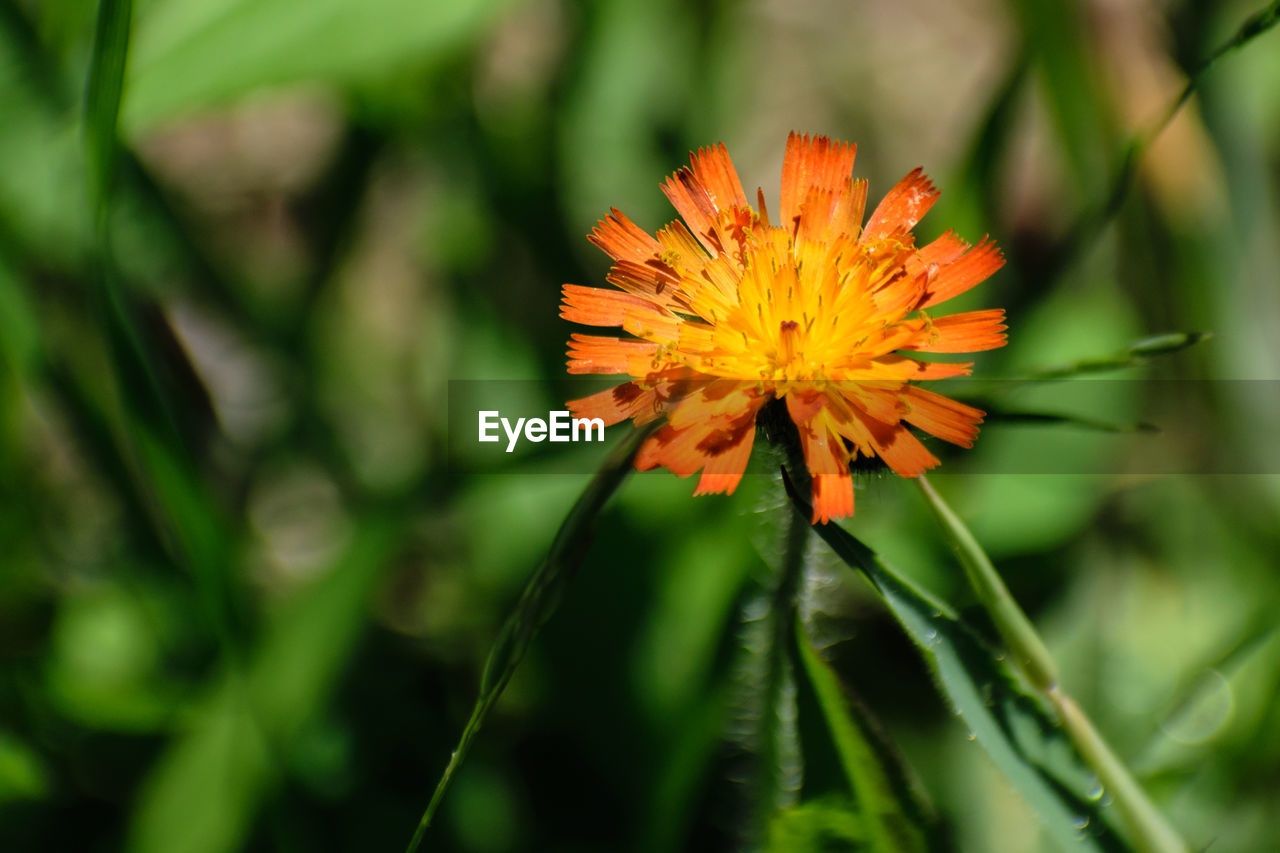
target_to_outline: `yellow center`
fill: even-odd
[[[794,235],[779,226],[760,235],[742,234],[738,252],[721,254],[708,265],[720,269],[707,277],[707,283],[690,294],[690,306],[696,317],[685,323],[671,354],[687,366],[710,375],[771,383],[823,384],[836,380],[875,378],[871,360],[894,350],[903,337],[895,332],[914,306],[904,299],[881,305],[875,294],[905,275],[903,264],[912,252],[911,244],[889,239],[862,246],[853,235],[839,234],[820,241]]]

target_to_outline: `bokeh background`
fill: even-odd
[[[979,375],[998,377],[1108,355],[1153,332],[1212,331],[1199,345],[1115,374],[1090,416],[1115,424],[1155,422],[1160,434],[992,422],[977,448],[933,479],[986,545],[1059,659],[1066,683],[1192,845],[1222,853],[1266,850],[1280,834],[1280,636],[1280,459],[1276,383],[1280,376],[1280,32],[1267,33],[1222,60],[1143,158],[1115,216],[1103,215],[1132,134],[1157,125],[1195,67],[1235,33],[1258,3],[1136,0],[903,0],[880,4],[820,0],[529,0],[142,0],[136,4],[121,118],[125,146],[110,215],[117,261],[143,360],[122,362],[94,266],[80,121],[97,5],[89,0],[0,1],[0,849],[85,851],[402,850],[467,717],[488,645],[587,477],[571,450],[518,455],[487,468],[450,459],[449,382],[518,379],[530,415],[566,399],[559,284],[602,282],[608,263],[583,237],[612,204],[651,230],[674,216],[657,186],[696,146],[724,140],[746,183],[775,200],[785,135],[792,129],[856,140],[873,199],[922,164],[944,192],[920,233],[993,234],[1011,261],[965,307],[1006,306],[1011,329],[1008,349],[978,356]],[[468,851],[731,850],[742,815],[725,757],[740,604],[764,567],[755,509],[769,480],[752,477],[734,497],[690,498],[693,483],[660,472],[630,478],[604,517],[582,570],[491,717],[428,837],[428,849]],[[853,630],[833,651],[841,674],[898,746],[937,811],[944,846],[995,853],[1050,849],[1029,810],[945,706],[910,644],[859,582],[846,602]],[[860,479],[854,533],[960,609],[973,603],[917,492],[901,480]],[[177,414],[174,435],[159,437],[135,387],[142,377]]]

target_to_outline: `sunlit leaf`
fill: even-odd
[[[947,701],[1004,775],[1038,815],[1047,831],[1063,849],[1077,851],[1125,850],[1109,825],[1113,817],[1101,803],[1103,796],[1047,706],[1021,680],[1009,665],[973,630],[966,625],[945,604],[934,599],[893,570],[870,549],[837,524],[830,523],[813,528],[844,562],[861,572],[882,597],[887,607],[922,653]],[[808,519],[813,511],[787,483],[798,516]]]
[[[123,118],[126,129],[133,132],[191,110],[220,105],[257,88],[298,82],[345,83],[366,80],[407,65],[424,65],[466,44],[509,0],[438,0],[426,6],[413,0],[382,0],[354,3],[343,0],[315,0],[301,4],[287,0],[165,0],[151,4],[139,18],[137,48],[130,66],[129,93]]]

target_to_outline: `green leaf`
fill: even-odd
[[[411,853],[419,847],[437,809],[490,710],[511,678],[540,628],[554,613],[564,592],[586,554],[593,524],[606,503],[631,471],[633,461],[643,442],[660,423],[655,422],[631,432],[609,457],[574,505],[560,527],[546,557],[530,576],[488,656],[483,672],[478,696],[467,724],[422,816],[407,849]]]
[[[867,840],[865,828],[859,815],[844,802],[837,798],[823,798],[786,809],[776,814],[770,824],[766,850],[770,853],[834,853],[862,849]]]
[[[927,819],[919,805],[911,800],[909,791],[901,782],[902,773],[891,762],[869,733],[856,707],[848,701],[837,675],[813,646],[801,623],[797,622],[798,657],[815,693],[854,799],[852,810],[857,814],[871,848],[878,851],[924,851],[929,849],[923,826]]]
[[[814,529],[845,563],[861,572],[878,592],[893,615],[919,649],[947,700],[1010,783],[1021,793],[1061,848],[1074,851],[1109,851],[1126,849],[1111,829],[1112,813],[1101,802],[1102,794],[1049,708],[977,633],[958,618],[947,605],[929,596],[882,561],[872,550],[835,523],[816,525]],[[803,520],[811,517],[811,508],[787,480],[787,487],[795,510]]]
[[[1050,704],[1073,746],[1110,793],[1136,847],[1148,853],[1186,853],[1186,845],[1151,801],[1081,708],[1059,683],[1056,664],[1030,621],[1009,592],[985,551],[960,518],[921,473],[917,483],[936,516],[980,603],[996,628],[1002,643],[1026,678]]]
[[[226,103],[257,88],[298,82],[349,83],[367,80],[408,65],[421,65],[448,55],[475,37],[509,0],[436,0],[428,5],[414,0],[310,0],[304,4],[288,0],[157,0],[140,19],[136,53],[130,69],[130,93],[123,121],[129,132],[136,132],[180,114]]]

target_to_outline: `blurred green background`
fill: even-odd
[[[893,3],[631,0],[143,0],[136,4],[120,125],[125,145],[111,210],[116,263],[139,339],[121,348],[94,264],[80,117],[97,10],[90,0],[0,1],[0,850],[402,850],[468,714],[488,644],[586,478],[546,451],[488,473],[463,472],[447,457],[450,380],[528,380],[529,411],[547,411],[574,392],[562,373],[568,325],[557,318],[560,283],[602,284],[608,262],[583,237],[612,204],[651,230],[674,217],[657,186],[697,146],[724,140],[746,184],[775,199],[785,136],[792,129],[856,140],[873,199],[922,164],[944,192],[920,233],[993,234],[1011,262],[961,307],[1006,306],[1011,345],[978,358],[978,375],[1001,376],[1110,353],[1155,331],[1213,331],[1211,341],[1114,377],[1258,381],[1114,385],[1100,418],[1157,422],[1160,436],[993,424],[958,472],[933,478],[990,551],[1061,663],[1065,682],[1192,845],[1222,853],[1266,850],[1280,834],[1280,636],[1280,450],[1275,439],[1280,371],[1280,34],[1271,32],[1223,60],[1143,159],[1117,216],[1100,219],[1131,133],[1157,123],[1186,77],[1256,9],[1251,3],[1136,0],[899,0]],[[631,478],[605,515],[580,575],[496,708],[428,837],[428,849],[468,851],[731,850],[742,816],[725,747],[739,606],[765,565],[754,543],[764,478],[751,478],[734,497],[690,498],[693,483],[660,472]],[[944,846],[996,853],[1050,849],[1029,810],[945,706],[912,648],[865,588],[854,584],[836,665],[900,748],[938,812]],[[865,478],[849,529],[962,610],[971,597],[916,492],[898,479]],[[1158,442],[1187,472],[1152,476],[1125,466]],[[1050,434],[1077,474],[1031,474]]]

